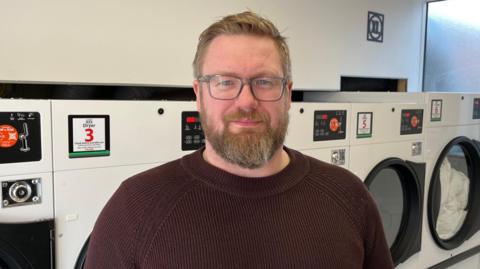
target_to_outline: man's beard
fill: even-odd
[[[287,109],[284,110],[283,115],[280,115],[278,125],[274,130],[271,126],[271,120],[269,116],[256,110],[250,112],[246,112],[239,110],[237,112],[227,115],[222,118],[223,124],[223,131],[215,131],[215,123],[210,123],[207,117],[205,108],[202,102],[202,111],[200,115],[202,127],[205,133],[206,138],[216,153],[229,163],[237,165],[241,167],[251,169],[258,168],[266,164],[273,156],[276,151],[283,145],[287,130],[289,118]],[[232,133],[229,129],[229,122],[233,120],[245,119],[257,121],[261,121],[264,130],[242,130],[238,133]]]

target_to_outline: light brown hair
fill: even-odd
[[[282,69],[285,77],[289,80],[291,80],[291,64],[288,46],[286,42],[286,38],[282,36],[274,24],[270,21],[250,11],[226,16],[219,21],[215,22],[202,32],[199,38],[197,49],[193,63],[194,77],[199,78],[202,74],[202,67],[205,54],[211,42],[218,36],[224,34],[231,35],[248,34],[271,38],[274,42],[279,52],[282,65]]]

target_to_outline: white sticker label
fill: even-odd
[[[106,150],[106,129],[105,118],[73,118],[72,124],[73,128],[73,152],[97,151]]]
[[[431,121],[441,121],[442,113],[442,100],[432,100],[431,107]]]
[[[357,136],[358,138],[371,137],[372,133],[372,123],[373,113],[371,112],[359,112],[357,116]]]

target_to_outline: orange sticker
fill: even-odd
[[[418,120],[417,116],[413,116],[411,119],[411,126],[415,128],[417,127],[419,123],[419,118]]]
[[[336,132],[338,129],[340,124],[339,123],[339,122],[337,118],[332,118],[329,125],[330,129],[332,132]]]
[[[9,148],[13,146],[17,143],[18,139],[19,136],[17,131],[16,128],[10,125],[0,125],[0,148]]]

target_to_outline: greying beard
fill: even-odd
[[[271,121],[268,115],[255,111],[249,113],[245,112],[239,111],[233,115],[228,115],[223,118],[224,128],[223,132],[215,132],[214,126],[211,126],[208,121],[203,104],[202,105],[201,121],[206,138],[212,146],[216,153],[220,155],[226,161],[244,168],[253,169],[261,167],[267,163],[273,156],[276,151],[283,146],[284,141],[287,131],[289,118],[287,109],[282,117],[281,116],[276,129],[271,128]],[[244,118],[260,120],[264,123],[265,130],[261,132],[255,130],[251,131],[244,131],[237,134],[231,133],[228,128],[228,121],[234,119],[239,119]]]

